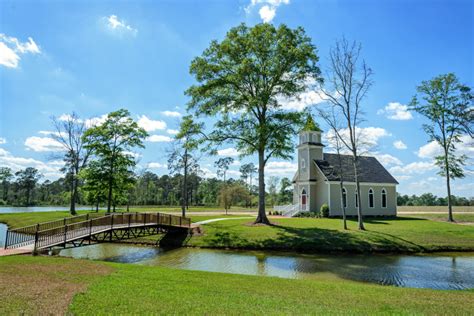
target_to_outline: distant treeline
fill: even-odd
[[[27,168],[14,173],[7,168],[0,168],[0,205],[26,206],[43,205],[68,205],[70,201],[70,191],[71,181],[66,177],[53,181],[47,180],[40,182],[43,176],[34,168]],[[225,186],[223,180],[215,178],[205,178],[195,174],[188,174],[188,197],[190,206],[211,206],[222,205],[223,207],[235,205],[250,207],[257,205],[257,186],[248,184],[244,179],[228,179]],[[167,175],[159,176],[153,172],[145,171],[139,175],[135,175],[133,185],[128,192],[125,201],[119,205],[152,205],[179,206],[181,201],[183,176],[178,174],[173,176]],[[283,179],[271,179],[267,196],[270,204],[287,204],[292,202],[292,190],[290,180],[284,177]],[[82,205],[96,205],[96,200],[84,190],[80,190],[76,201]],[[100,207],[104,205],[105,201],[101,201]]]
[[[430,193],[425,193],[419,196],[415,195],[407,196],[409,195],[398,195],[397,202],[399,206],[448,206],[448,201],[447,197],[438,197]],[[474,197],[469,198],[456,196],[452,195],[451,197],[452,205],[457,206],[474,206]]]

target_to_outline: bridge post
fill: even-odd
[[[64,219],[64,248],[66,248],[67,236],[67,228],[66,219]]]
[[[9,238],[9,230],[7,230],[6,236],[4,249],[7,249]]]
[[[91,244],[92,228],[92,219],[90,219],[89,222],[89,244]]]
[[[86,216],[86,220],[89,220],[89,213],[87,213]]]
[[[113,235],[112,237],[113,224],[114,214],[112,214],[111,217],[111,225],[110,236],[109,240],[112,241],[112,239]]]
[[[182,217],[180,217],[179,225],[181,228],[182,224]]]
[[[39,238],[39,226],[41,225],[37,224],[36,226],[35,237],[34,247],[33,254],[36,254],[38,240]]]
[[[146,219],[147,213],[144,213],[144,224],[143,222],[144,226],[146,226]]]

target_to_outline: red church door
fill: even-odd
[[[301,196],[301,209],[302,211],[306,211],[307,197],[306,192],[303,188]]]

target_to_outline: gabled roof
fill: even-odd
[[[375,183],[389,183],[398,184],[397,180],[383,167],[375,157],[361,156],[359,159],[359,173],[358,177],[360,182]],[[313,160],[329,181],[339,181],[339,159],[337,154],[331,154],[323,153],[323,160]],[[355,182],[351,155],[340,155],[343,179],[346,182]]]

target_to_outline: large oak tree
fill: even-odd
[[[229,31],[221,42],[213,41],[200,57],[194,58],[189,70],[198,82],[185,92],[191,97],[189,108],[197,114],[216,118],[213,132],[207,137],[215,146],[228,142],[233,143],[242,156],[257,155],[258,159],[259,199],[257,223],[269,223],[265,211],[265,167],[270,158],[291,159],[294,152],[293,140],[303,123],[303,117],[301,112],[282,109],[281,99],[294,97],[307,89],[308,82],[320,79],[320,70],[317,65],[318,58],[315,47],[302,28],[291,29],[283,24],[276,28],[270,24],[259,24],[250,28],[243,23]]]

